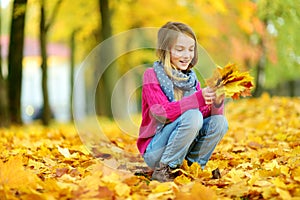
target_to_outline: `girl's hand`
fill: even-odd
[[[213,104],[217,107],[219,107],[223,102],[225,98],[225,93],[218,95],[216,95],[216,90],[215,90],[211,88],[207,87],[203,89],[202,90],[202,94],[204,98],[206,104],[208,105]]]
[[[211,89],[213,88],[205,87],[207,88],[203,88],[202,91],[202,95],[205,101],[205,103],[209,105],[215,102],[216,98],[216,94],[215,90]]]
[[[223,102],[225,98],[225,93],[222,94],[218,96],[216,96],[216,98],[214,102],[215,107],[220,107]]]

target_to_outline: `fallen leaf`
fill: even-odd
[[[118,196],[123,197],[128,197],[130,194],[131,189],[127,184],[123,183],[118,183],[115,187],[115,191]]]
[[[57,146],[58,151],[66,158],[70,158],[71,156],[71,155],[68,148],[62,148],[59,146]]]
[[[61,177],[62,176],[68,172],[68,168],[57,168],[56,171],[56,175],[57,177]]]
[[[279,195],[281,198],[281,199],[288,200],[292,199],[291,195],[290,195],[289,191],[276,187],[276,191]]]
[[[22,157],[20,156],[17,156],[10,158],[7,162],[3,163],[0,159],[0,186],[10,188],[18,188],[22,186],[33,186],[37,184],[37,176],[29,171],[25,170],[23,166]]]
[[[113,199],[114,195],[114,192],[113,192],[106,187],[105,186],[101,187],[103,186],[99,186],[98,189],[98,194],[94,197],[101,199],[107,198],[108,199]]]

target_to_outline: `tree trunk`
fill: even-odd
[[[118,77],[118,72],[116,64],[110,64],[109,67],[105,65],[110,63],[104,62],[109,58],[114,58],[115,53],[114,46],[113,42],[110,42],[110,45],[100,51],[100,70],[105,70],[103,74],[99,83],[99,86],[97,90],[96,99],[96,107],[97,113],[105,116],[112,117],[111,102],[111,98],[114,87]],[[112,36],[111,17],[111,12],[109,8],[109,0],[99,0],[99,4],[101,17],[101,27],[100,34],[102,38],[102,42]]]
[[[6,82],[3,77],[2,75],[1,62],[1,57],[0,59],[0,127],[5,127],[9,125],[9,114],[8,109],[7,92]],[[0,49],[1,51],[1,46]]]
[[[293,80],[289,80],[291,81],[288,81],[289,95],[291,97],[295,97],[295,92],[296,94],[295,90],[296,88],[295,85],[296,85],[295,82],[297,81]]]
[[[43,125],[47,126],[50,122],[52,116],[52,112],[50,107],[48,89],[48,83],[47,85],[48,80],[48,76],[47,49],[47,33],[49,29],[55,20],[56,17],[59,9],[62,2],[62,0],[58,0],[55,5],[51,15],[49,19],[48,23],[46,23],[45,4],[45,0],[41,0],[41,6],[40,10],[41,14],[40,21],[40,45],[42,61],[41,67],[42,71],[42,81],[43,101],[43,105],[42,112],[43,110],[42,119]]]
[[[266,58],[265,57],[265,53],[263,53],[263,54],[259,61],[257,65],[256,78],[255,91],[254,89],[253,96],[255,97],[260,97],[264,90],[265,76],[265,62]]]
[[[9,108],[11,123],[22,124],[21,111],[21,95],[22,73],[22,62],[23,56],[24,38],[25,16],[26,10],[27,0],[15,0],[13,4],[13,9],[11,25],[10,42],[9,46],[8,65],[8,90]]]
[[[7,92],[6,82],[5,80],[2,73],[2,54],[0,53],[0,127],[5,127],[9,125],[9,116],[8,109]],[[3,52],[2,51],[1,42],[0,44],[0,52]],[[0,19],[0,33],[1,31],[1,17]]]
[[[51,112],[49,102],[48,87],[47,83],[48,79],[48,75],[47,68],[48,70],[47,63],[47,53],[46,46],[47,42],[46,31],[47,33],[45,22],[45,17],[44,0],[42,0],[41,2],[41,6],[40,31],[40,45],[42,61],[41,67],[42,71],[42,82],[43,102],[43,110],[42,119],[43,125],[49,125],[49,124],[51,117]]]
[[[75,59],[75,40],[76,34],[78,30],[74,30],[71,35],[70,48],[71,48],[70,57],[70,109],[70,121],[73,121],[73,95],[74,77]]]
[[[8,108],[7,93],[7,89],[5,80],[2,74],[2,57],[1,53],[0,54],[0,127],[5,127],[9,125],[9,117]],[[1,17],[0,19],[0,33],[1,31]],[[1,42],[0,44],[0,53],[2,49],[1,46]]]
[[[264,90],[265,78],[266,75],[265,74],[266,56],[266,52],[267,52],[265,44],[264,38],[261,38],[259,44],[262,50],[262,54],[257,65],[256,78],[255,91],[254,89],[253,96],[255,97],[260,97]],[[265,28],[266,27],[267,27],[267,19],[263,20]]]

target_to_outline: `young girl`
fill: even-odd
[[[138,148],[148,166],[153,169],[152,180],[157,180],[161,182],[172,181],[175,177],[172,170],[181,166],[185,158],[189,164],[197,161],[204,168],[211,156],[216,146],[227,131],[228,127],[226,118],[222,115],[223,111],[223,107],[224,95],[216,96],[216,92],[210,88],[201,89],[196,76],[192,69],[196,64],[198,60],[197,43],[195,34],[190,27],[182,23],[176,22],[169,22],[158,30],[158,44],[157,53],[159,60],[154,63],[153,67],[146,70],[143,77],[142,100],[142,119],[139,136],[137,143]]]

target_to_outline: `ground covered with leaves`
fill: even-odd
[[[300,98],[271,97],[267,95],[263,95],[260,99],[245,99],[227,103],[226,108],[226,115],[229,121],[229,132],[217,147],[211,159],[203,171],[196,163],[189,167],[184,163],[180,170],[181,176],[177,177],[174,182],[160,183],[156,181],[150,181],[145,173],[136,175],[132,172],[113,170],[91,155],[85,148],[72,125],[53,125],[47,128],[37,124],[0,130],[0,199],[71,199],[198,199],[300,199]],[[123,140],[116,134],[111,134],[113,143],[118,144],[124,148],[131,148],[132,151],[136,151],[134,141]],[[116,131],[115,124],[110,123],[111,129]]]

